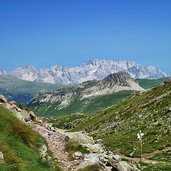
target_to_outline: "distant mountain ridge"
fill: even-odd
[[[42,91],[50,90],[60,88],[58,87],[62,87],[61,86],[57,84],[41,83],[36,82],[32,82],[24,80],[21,80],[17,78],[6,75],[0,75],[0,94],[1,94],[8,98],[8,99],[16,101],[18,103],[23,104],[21,105],[26,105],[30,100],[36,96],[36,94]]]
[[[12,71],[6,72],[7,71],[2,71],[1,70],[0,75],[9,75],[15,77],[19,79],[31,81],[35,81],[47,83],[73,84],[78,84],[86,81],[93,80],[100,80],[104,78],[108,75],[114,73],[122,71],[126,71],[127,72],[134,78],[141,78],[154,79],[166,77],[168,76],[166,73],[157,68],[153,66],[144,66],[132,61],[123,61],[107,60],[103,60],[95,59],[88,62],[82,64],[78,66],[70,68],[66,67],[63,67],[59,65],[55,65],[49,68],[44,68],[36,69],[34,66],[30,65],[24,68],[19,67]]]
[[[91,112],[95,111],[114,103],[119,95],[120,95],[119,99],[129,96],[131,92],[138,91],[143,91],[144,89],[139,86],[138,82],[133,79],[127,72],[122,71],[117,73],[111,74],[103,79],[99,80],[88,81],[74,86],[69,87],[65,87],[61,89],[54,90],[41,93],[29,102],[28,106],[40,114],[43,115],[49,114],[50,115],[61,115],[66,114],[64,115],[75,113],[90,113],[91,108]]]

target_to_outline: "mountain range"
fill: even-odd
[[[49,68],[44,68],[36,69],[34,66],[30,65],[24,68],[19,67],[12,71],[7,72],[5,71],[0,71],[0,75],[7,75],[15,77],[19,79],[30,81],[34,81],[48,83],[72,84],[78,84],[86,81],[93,80],[100,80],[106,77],[107,75],[121,71],[125,71],[129,73],[133,78],[141,78],[154,79],[166,77],[168,76],[166,73],[157,68],[153,66],[144,66],[135,62],[131,61],[123,61],[107,60],[103,60],[96,59],[89,61],[78,66],[69,68],[70,67],[63,67],[59,65],[55,65]]]

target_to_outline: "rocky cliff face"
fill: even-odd
[[[131,75],[127,73],[122,71],[123,72],[114,73],[109,75],[102,80],[100,81],[96,81],[96,85],[87,87],[83,90],[82,94],[82,98],[94,97],[97,96],[111,94],[117,92],[123,91],[124,90],[139,91],[143,91],[143,88],[139,86],[137,82],[133,79],[132,79]],[[83,84],[84,86],[84,83]]]
[[[37,69],[35,68],[31,65],[29,65],[25,68],[20,68],[22,67],[17,68],[13,71],[0,73],[1,74],[5,74],[10,75],[16,77],[20,79],[31,81],[36,81],[50,83],[74,84],[76,84],[84,82],[90,80],[100,80],[106,77],[107,75],[121,71],[125,71],[129,73],[133,78],[146,78],[150,79],[157,78],[167,77],[167,74],[163,72],[157,68],[153,66],[144,66],[132,61],[126,61],[104,60],[98,60],[96,59],[72,68],[63,67],[59,65],[52,66],[51,68],[45,68]]]
[[[116,83],[119,82],[124,82],[126,80],[133,80],[130,74],[126,73],[128,72],[121,71],[121,72],[111,74],[104,78],[105,81],[115,81]]]

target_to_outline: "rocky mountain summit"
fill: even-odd
[[[49,83],[71,84],[76,84],[91,80],[100,80],[106,77],[107,75],[121,71],[125,71],[129,73],[133,78],[143,78],[154,79],[158,78],[167,77],[168,75],[157,68],[153,66],[144,66],[132,61],[126,61],[104,60],[100,60],[97,59],[84,63],[78,66],[70,68],[66,67],[63,67],[59,65],[55,65],[49,68],[44,68],[36,69],[34,66],[30,65],[26,66],[28,67],[23,68],[19,67],[14,70],[15,71],[5,72],[6,71],[0,72],[0,74],[13,76],[23,80],[34,81]]]
[[[115,83],[124,82],[126,80],[133,80],[130,74],[126,73],[128,72],[121,71],[121,72],[111,74],[104,78],[104,81],[115,81]]]

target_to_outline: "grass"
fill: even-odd
[[[53,123],[53,127],[57,127],[63,129],[70,129],[74,127],[83,121],[86,117],[85,115],[81,114],[71,114],[73,115],[63,116],[65,117],[54,118],[54,117],[49,119],[49,122]]]
[[[3,171],[11,171],[11,170],[7,164],[0,163],[0,170]]]
[[[93,165],[91,165],[86,167],[82,169],[77,170],[79,171],[99,171],[100,170],[100,166],[97,164]]]
[[[5,164],[0,164],[0,170],[21,171],[35,171],[39,170],[44,171],[54,170],[59,171],[60,169],[56,166],[55,170],[49,163],[45,161],[40,158],[39,151],[38,149],[44,144],[46,144],[45,140],[38,134],[30,128],[17,119],[12,112],[8,110],[1,106],[0,107],[0,131],[1,129],[0,136],[0,150],[4,155]]]
[[[169,152],[163,152],[155,155],[152,159],[157,160],[163,161],[166,162],[170,162],[171,160],[171,151],[167,151]]]
[[[138,167],[141,171],[171,171],[171,164],[169,163],[154,164],[147,164],[141,163],[143,164],[139,164]]]

